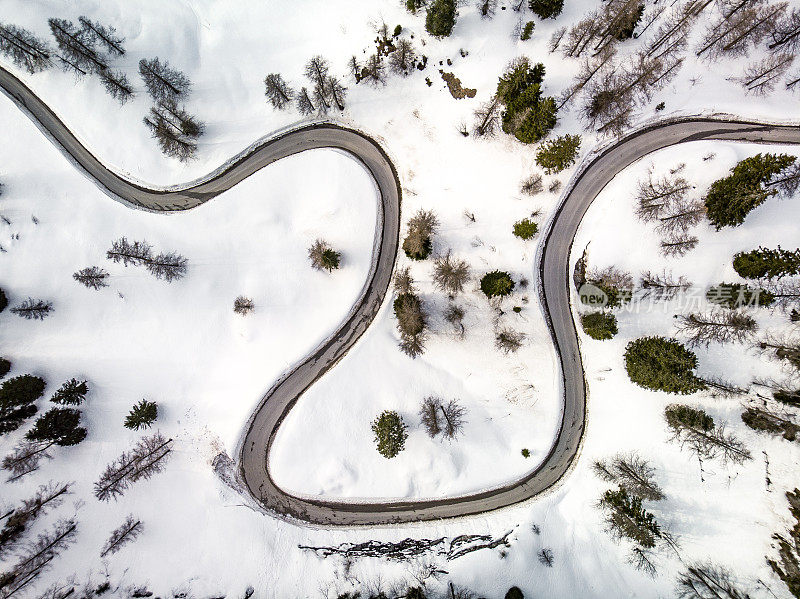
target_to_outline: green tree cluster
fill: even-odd
[[[0,434],[4,434],[19,428],[24,420],[32,416],[38,411],[34,403],[43,394],[46,384],[42,378],[26,374],[6,380],[0,387]]]
[[[654,337],[645,337],[629,342],[624,353],[626,370],[631,381],[643,388],[677,394],[691,394],[706,387],[704,383],[693,373],[697,365],[697,356],[675,340],[656,336]]]
[[[428,9],[425,23],[427,32],[436,37],[446,37],[450,35],[455,24],[457,15],[456,4],[455,0],[433,0]]]
[[[536,158],[536,163],[545,170],[548,175],[560,172],[572,165],[576,161],[582,138],[578,135],[570,135],[568,134],[549,140],[544,141],[537,150]]]
[[[403,449],[408,435],[406,431],[406,426],[401,416],[397,412],[388,410],[383,412],[376,418],[371,427],[374,434],[378,452],[387,459],[392,458],[399,454]]]
[[[733,260],[733,268],[741,277],[749,279],[770,278],[780,278],[784,276],[800,274],[800,248],[793,251],[784,250],[779,245],[777,249],[770,249],[762,247],[746,252],[737,253]]]
[[[542,140],[557,123],[557,111],[555,99],[551,97],[542,97],[542,85],[546,69],[542,63],[531,66],[527,58],[523,57],[512,62],[505,74],[498,80],[497,97],[505,107],[501,114],[503,131],[513,135],[523,143],[534,143]]]
[[[617,320],[614,314],[598,311],[581,315],[581,324],[585,333],[595,340],[607,340],[612,338],[618,333]]]
[[[538,233],[538,224],[534,221],[528,218],[525,218],[515,223],[513,227],[513,234],[521,239],[526,240],[533,238]]]
[[[793,156],[782,154],[759,154],[741,161],[732,169],[729,175],[712,183],[704,199],[708,217],[717,230],[727,226],[737,226],[742,224],[747,214],[772,196],[778,193],[777,189],[768,187],[768,184],[774,177],[790,167],[797,159]]]
[[[505,296],[511,293],[515,288],[515,284],[510,275],[506,272],[497,270],[488,273],[482,277],[480,284],[480,288],[488,298]]]
[[[66,382],[56,391],[51,399],[52,402],[64,405],[79,405],[83,402],[88,391],[87,381],[81,381],[73,378]]]
[[[33,428],[26,433],[26,439],[33,441],[50,442],[60,446],[73,446],[84,440],[87,434],[87,429],[80,426],[80,411],[73,408],[52,408],[38,418]]]

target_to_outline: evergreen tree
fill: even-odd
[[[668,425],[673,434],[673,439],[679,442],[682,446],[686,446],[701,459],[712,458],[720,455],[725,462],[730,461],[737,464],[741,464],[753,458],[742,442],[733,435],[726,433],[724,425],[716,426],[712,417],[701,410],[684,405],[670,405],[665,410],[665,418]]]
[[[552,140],[547,140],[542,143],[537,151],[536,158],[536,163],[545,170],[548,175],[560,172],[574,164],[577,157],[581,142],[581,137],[578,135],[564,135]]]
[[[421,209],[408,221],[408,233],[402,245],[405,254],[412,260],[424,260],[429,256],[433,248],[432,237],[438,227],[439,221],[433,212]]]
[[[741,161],[731,170],[731,175],[713,182],[704,200],[707,210],[708,218],[718,231],[725,226],[737,226],[743,223],[748,213],[761,204],[768,198],[778,193],[778,189],[767,186],[774,177],[787,169],[796,161],[795,157],[783,154],[759,154]]]
[[[800,273],[800,248],[794,251],[784,250],[779,245],[777,249],[758,248],[749,252],[741,252],[734,255],[733,264],[734,269],[741,277],[750,279],[765,278],[780,278],[787,275],[795,275]]]
[[[66,382],[56,391],[51,399],[52,402],[64,405],[79,405],[83,402],[88,391],[87,381],[80,381],[73,378]]]
[[[457,15],[456,4],[455,0],[433,0],[427,11],[425,26],[428,33],[436,37],[446,37],[450,35],[455,24]]]
[[[533,143],[543,139],[555,125],[557,121],[555,100],[551,97],[542,97],[541,86],[544,80],[545,68],[543,64],[539,63],[532,67],[527,58],[523,57],[512,62],[506,72],[499,80],[496,95],[505,107],[501,115],[503,132],[515,135],[522,143]]]
[[[318,270],[326,270],[330,272],[335,269],[339,269],[341,254],[330,247],[325,240],[317,239],[308,251],[308,255],[313,267]]]
[[[653,514],[643,508],[641,498],[634,495],[630,495],[624,487],[619,487],[617,491],[611,490],[606,491],[600,500],[600,504],[608,513],[606,520],[610,530],[615,536],[628,538],[641,547],[648,548],[655,548],[656,540],[662,537],[661,529]]]
[[[564,0],[528,0],[528,7],[541,19],[555,19],[563,11]]]
[[[35,300],[29,297],[29,298],[20,304],[10,309],[10,311],[15,314],[25,319],[42,320],[49,315],[53,308],[51,302],[42,300]]]
[[[4,358],[0,358],[0,379],[4,378],[6,374],[10,371],[11,367],[11,362]]]
[[[535,28],[535,23],[532,21],[528,21],[524,26],[520,35],[521,41],[526,41],[531,38]]]
[[[1,287],[0,289],[0,312],[4,311],[8,304],[8,301],[5,293],[3,289]]]
[[[598,311],[581,315],[581,324],[585,333],[595,340],[605,340],[613,338],[618,333],[617,320],[614,314]]]
[[[45,380],[31,375],[22,375],[7,380],[0,387],[0,434],[4,434],[19,428],[24,420],[34,415],[38,409],[32,403],[42,395],[45,387]]]
[[[515,284],[511,277],[507,272],[501,271],[492,271],[483,276],[480,283],[480,287],[482,291],[488,298],[505,296],[509,294],[514,290]]]
[[[758,288],[752,288],[745,284],[731,283],[720,283],[721,284],[709,288],[706,293],[706,299],[711,303],[717,304],[731,309],[735,309],[746,306],[756,306],[763,307],[771,305],[775,300],[775,296],[767,290]]]
[[[406,426],[401,417],[396,411],[384,411],[374,421],[371,428],[375,435],[378,452],[386,458],[392,458],[399,454],[404,448],[404,445],[407,438]]]
[[[691,394],[706,387],[693,372],[697,365],[696,355],[675,340],[661,337],[644,337],[628,343],[625,353],[625,364],[628,375],[632,382],[644,388],[678,394]]]
[[[514,587],[509,588],[505,595],[505,599],[524,599],[524,594],[518,587],[514,586]]]
[[[143,399],[133,406],[125,420],[124,425],[127,429],[136,430],[150,428],[156,420],[158,416],[158,407],[156,403]]]
[[[103,269],[95,266],[84,268],[74,273],[73,274],[73,278],[86,287],[97,290],[108,285],[106,279],[109,277],[109,273]]]
[[[73,446],[84,440],[87,434],[87,430],[80,426],[80,411],[73,408],[52,408],[38,418],[33,428],[26,433],[26,440],[45,442],[51,441],[60,446]]]
[[[524,240],[532,239],[538,233],[538,224],[529,218],[525,218],[515,223],[513,227],[513,235]]]

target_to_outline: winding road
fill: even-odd
[[[633,132],[597,154],[574,178],[544,235],[538,274],[543,310],[559,360],[562,375],[563,409],[558,434],[546,458],[536,469],[509,483],[473,494],[428,500],[379,501],[366,503],[328,501],[322,498],[293,496],[278,487],[271,477],[267,458],[280,424],[303,393],[341,359],[368,328],[385,299],[396,258],[400,223],[401,186],[395,167],[379,144],[363,133],[331,123],[316,123],[302,126],[257,144],[198,182],[184,187],[165,189],[150,188],[131,181],[109,169],[82,144],[52,110],[13,74],[0,67],[0,87],[34,122],[58,148],[109,196],[141,209],[163,212],[191,209],[219,195],[267,165],[288,156],[311,149],[334,148],[352,155],[372,174],[379,192],[379,206],[372,266],[365,285],[352,310],[336,332],[275,383],[263,397],[248,422],[237,452],[241,479],[255,499],[266,509],[319,526],[375,525],[440,519],[478,514],[520,503],[548,490],[565,476],[579,452],[586,421],[586,384],[570,302],[569,258],[572,244],[583,216],[599,193],[620,171],[649,153],[675,144],[703,140],[741,141],[774,144],[800,144],[800,126],[761,124],[731,119],[703,117],[677,118]]]

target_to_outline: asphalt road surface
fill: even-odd
[[[269,452],[280,424],[303,393],[341,359],[368,328],[386,297],[397,253],[400,222],[401,187],[393,163],[377,142],[357,131],[329,123],[310,124],[266,140],[203,179],[200,183],[165,191],[136,184],[111,171],[84,147],[49,107],[12,74],[0,67],[0,87],[83,172],[111,197],[135,207],[162,213],[190,209],[224,192],[268,164],[303,151],[320,148],[338,148],[361,162],[374,178],[380,196],[372,266],[362,293],[337,331],[274,384],[263,397],[248,422],[238,455],[240,476],[254,498],[268,510],[319,526],[377,525],[449,518],[478,514],[524,502],[556,485],[568,472],[580,449],[586,419],[586,384],[570,302],[569,256],[574,238],[584,214],[600,192],[615,175],[643,156],[674,144],[703,140],[743,141],[770,144],[800,144],[800,126],[761,124],[729,119],[685,118],[667,121],[630,134],[603,151],[579,172],[544,234],[538,274],[544,313],[559,359],[562,377],[563,409],[559,430],[546,459],[534,470],[506,484],[466,495],[420,500],[383,500],[371,502],[330,501],[320,497],[297,497],[285,492],[272,480],[268,465]]]

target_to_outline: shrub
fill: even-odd
[[[618,333],[617,320],[614,314],[602,312],[599,311],[581,315],[581,324],[584,331],[587,335],[596,340],[605,340],[613,338]]]
[[[408,222],[408,232],[402,246],[406,256],[413,260],[424,260],[429,256],[432,250],[432,236],[437,228],[439,223],[437,218],[433,212],[420,209]]]
[[[697,365],[696,355],[675,340],[661,337],[645,337],[629,342],[625,352],[625,364],[628,375],[632,382],[644,388],[678,394],[691,394],[706,387],[703,382],[697,378],[693,372]]]
[[[235,313],[243,316],[248,314],[254,310],[254,304],[252,300],[244,296],[238,296],[234,302],[234,311]]]
[[[528,0],[528,6],[540,19],[555,19],[563,11],[564,0]]]
[[[779,245],[777,249],[768,249],[763,247],[747,252],[740,252],[735,255],[733,261],[733,268],[741,277],[751,279],[781,277],[788,275],[795,275],[800,273],[800,248],[793,251],[784,250]]]
[[[64,405],[79,405],[83,402],[88,391],[87,381],[80,381],[73,378],[66,382],[56,391],[51,399],[52,402]]]
[[[530,239],[536,235],[538,231],[538,224],[530,219],[526,218],[516,222],[513,227],[513,234],[518,237],[524,240]]]
[[[455,0],[434,0],[427,11],[426,20],[426,29],[428,33],[436,37],[446,37],[450,35],[455,24],[457,15]]]
[[[774,188],[768,190],[764,187],[773,177],[789,167],[796,161],[795,157],[783,154],[759,154],[741,161],[731,170],[731,174],[712,183],[704,199],[709,219],[718,231],[724,226],[737,226],[742,224],[748,213],[779,191]]]
[[[521,455],[525,458],[529,458],[531,454],[530,453],[529,449],[525,448],[524,447],[521,451]]]
[[[497,97],[505,107],[501,114],[503,131],[516,136],[522,143],[534,143],[544,138],[557,122],[555,98],[549,97],[542,97],[541,86],[544,80],[545,68],[541,63],[531,66],[527,58],[523,57],[512,62],[497,84]]]
[[[515,284],[510,275],[506,272],[497,270],[488,273],[482,277],[480,285],[482,291],[488,298],[505,296],[509,294],[513,291]]]
[[[393,307],[401,334],[412,336],[420,334],[425,327],[425,320],[420,300],[417,296],[411,293],[405,293],[398,296],[393,303]]]
[[[560,172],[569,167],[576,161],[582,138],[578,135],[562,135],[553,140],[547,140],[542,143],[537,151],[536,158],[536,163],[545,170],[546,174],[550,175]]]
[[[0,358],[0,379],[4,378],[6,374],[10,371],[11,367],[11,362],[4,358]]]
[[[406,426],[401,417],[396,411],[384,411],[376,418],[371,427],[374,434],[378,452],[387,459],[395,457],[404,449],[404,445],[407,438]]]
[[[33,428],[26,433],[26,439],[32,441],[51,442],[61,446],[73,446],[84,440],[87,434],[87,430],[80,426],[80,411],[73,408],[51,408],[50,410],[38,418]]]
[[[140,402],[134,405],[125,419],[124,426],[129,429],[134,430],[139,430],[145,428],[150,428],[156,420],[158,416],[158,408],[156,403],[142,399]]]
[[[542,178],[541,174],[536,173],[523,180],[520,187],[521,193],[532,196],[542,192],[543,189]]]
[[[532,21],[528,21],[525,25],[522,31],[520,38],[523,42],[529,40],[532,36],[536,24]]]
[[[402,26],[398,24],[395,28],[393,32],[393,37],[398,37],[402,32]]]
[[[469,279],[470,273],[469,265],[464,260],[452,259],[450,251],[448,251],[445,256],[436,259],[434,268],[433,279],[436,286],[449,294],[454,295],[463,291],[464,285]]]
[[[514,353],[522,346],[523,334],[510,329],[503,329],[498,331],[495,338],[495,346],[504,353]]]
[[[3,289],[1,287],[0,290],[0,312],[2,312],[7,307],[8,303],[8,301],[5,293]]]

